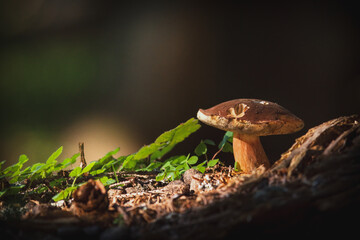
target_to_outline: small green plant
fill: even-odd
[[[227,131],[224,135],[224,136],[221,142],[219,143],[218,148],[220,149],[224,152],[229,152],[233,153],[232,143],[233,141],[233,132],[229,131]]]
[[[159,161],[179,143],[181,142],[191,134],[197,131],[201,127],[197,120],[192,118],[171,130],[165,132],[158,137],[155,142],[150,144],[143,147],[137,152],[134,154],[124,157],[123,158],[124,161],[120,169],[121,170],[134,170],[141,169],[148,166],[152,164],[151,168],[160,166]]]
[[[101,181],[106,187],[118,181],[117,171],[158,171],[156,178],[157,181],[170,181],[179,179],[186,170],[193,168],[198,170],[203,173],[209,168],[215,166],[220,160],[215,158],[220,151],[227,152],[232,152],[232,132],[227,132],[218,146],[219,150],[210,160],[207,155],[208,151],[208,146],[213,146],[217,145],[211,140],[207,139],[201,141],[196,147],[194,151],[195,155],[188,154],[188,155],[173,156],[163,159],[177,144],[185,140],[188,136],[197,131],[201,127],[197,120],[192,118],[187,121],[170,130],[163,133],[152,143],[144,146],[135,153],[125,156],[121,156],[117,158],[112,157],[119,152],[120,148],[114,150],[109,152],[99,160],[91,162],[84,168],[77,167],[70,171],[69,176],[72,181],[67,185],[66,178],[57,176],[56,173],[67,168],[75,163],[81,153],[76,153],[71,158],[67,158],[60,162],[56,161],[62,152],[63,146],[52,153],[45,163],[36,163],[22,170],[23,165],[30,159],[25,155],[21,155],[17,163],[10,166],[2,170],[2,167],[5,161],[0,162],[0,197],[8,195],[16,194],[24,190],[25,184],[21,184],[26,178],[31,183],[26,185],[31,188],[33,181],[50,177],[50,176],[57,177],[47,185],[39,187],[36,192],[43,192],[49,188],[63,189],[52,198],[55,201],[68,199],[76,188],[84,183],[84,176],[90,176]],[[112,173],[115,179],[109,178],[105,173]],[[4,186],[7,181],[10,186]]]
[[[199,143],[199,145],[195,148],[194,152],[196,155],[191,156],[190,154],[186,155],[174,156],[168,159],[164,162],[160,168],[161,172],[156,177],[156,181],[167,180],[171,180],[171,181],[179,179],[184,172],[189,169],[192,168],[204,173],[206,169],[214,166],[218,163],[219,159],[214,159],[208,160],[206,153],[207,153],[207,145],[215,145],[214,141],[208,140],[204,140]],[[151,163],[147,168],[142,170],[152,170],[160,166],[154,162],[152,166]],[[198,164],[199,157],[205,156],[205,160]]]
[[[23,165],[30,159],[25,155],[20,155],[19,160],[16,164],[11,165],[3,170],[2,171],[0,167],[0,179],[4,181],[8,181],[9,184],[11,184],[10,187],[2,188],[0,192],[0,196],[11,195],[19,193],[25,186],[25,184],[18,184],[26,179],[30,180],[29,188],[34,180],[43,179],[48,177],[61,170],[62,170],[75,163],[77,157],[81,154],[77,153],[70,158],[67,158],[60,163],[56,160],[62,152],[63,147],[60,147],[49,157],[45,163],[36,163],[22,170]],[[54,181],[49,184],[55,187],[55,184],[60,184],[60,181],[54,182]],[[40,192],[44,190],[44,188],[40,188],[36,191]],[[5,161],[1,162],[1,167],[2,166]]]

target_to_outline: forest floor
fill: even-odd
[[[72,200],[53,202],[49,193],[27,196],[16,196],[0,203],[0,211],[2,215],[0,229],[2,239],[144,239],[229,239],[247,235],[255,236],[299,236],[303,237],[320,236],[327,234],[352,234],[357,231],[360,208],[360,117],[354,115],[331,120],[311,129],[303,136],[297,139],[291,148],[269,169],[259,168],[251,174],[244,174],[235,171],[231,168],[218,164],[203,174],[193,169],[186,171],[181,179],[168,183],[155,180],[156,172],[118,172],[119,183],[111,184],[107,191],[100,181],[90,180],[75,191]]]

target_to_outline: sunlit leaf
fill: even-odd
[[[45,164],[43,163],[38,163],[34,164],[31,168],[32,175],[33,174],[34,174],[38,172],[44,168]]]
[[[240,165],[239,163],[235,161],[234,168],[235,171],[240,171],[241,170]]]
[[[205,161],[201,163],[194,167],[193,168],[201,172],[202,173],[204,173],[206,169],[204,166],[207,162],[208,161]]]
[[[75,163],[77,158],[80,156],[80,153],[76,153],[76,154],[71,157],[72,158],[67,158],[62,161],[62,162],[57,164],[54,169],[56,171],[63,169],[64,169],[69,166]]]
[[[106,176],[103,177],[99,179],[104,186],[107,186],[112,184],[116,182],[114,179],[110,178],[109,178]]]
[[[163,172],[159,173],[156,177],[156,181],[162,181],[165,177],[165,172]]]
[[[21,166],[30,159],[24,154],[20,155],[20,156],[17,164],[21,164]]]
[[[102,164],[106,164],[108,161],[113,159],[113,155],[114,155],[120,151],[120,147],[116,148],[115,150],[108,152],[105,156],[98,160],[98,162]]]
[[[161,168],[161,169],[165,169],[170,167],[171,165],[171,161],[169,161],[165,163]]]
[[[56,160],[61,153],[62,153],[63,148],[62,146],[56,150],[48,159],[46,162],[46,164],[55,164],[57,161]]]
[[[151,156],[151,160],[155,159],[159,159],[172,150],[175,146],[176,145],[181,142],[190,135],[195,132],[201,127],[197,119],[192,118],[187,121],[186,122],[179,125],[175,128],[166,132],[165,132],[156,139],[155,143],[159,144],[162,148],[155,152],[154,151],[154,156]]]
[[[212,167],[216,165],[218,163],[219,159],[215,159],[208,161],[207,166],[207,168]]]
[[[72,177],[78,177],[81,173],[82,170],[81,167],[77,167],[75,168],[70,172],[69,176]]]
[[[134,155],[130,155],[128,156],[127,156],[123,163],[123,164],[120,169],[122,170],[125,169],[133,169],[136,165],[137,161],[135,160],[134,159]]]
[[[165,179],[171,179],[172,181],[176,180],[176,175],[175,171],[170,171],[172,172],[168,172],[166,175]]]
[[[90,171],[96,162],[94,161],[90,163],[84,168],[83,168],[80,174],[80,175]]]
[[[198,157],[196,156],[191,156],[187,162],[187,163],[192,165],[197,163],[198,159]]]
[[[143,147],[135,154],[134,159],[137,160],[145,159],[146,158],[155,152],[159,149],[160,145],[156,143],[151,143],[153,144],[147,145]]]
[[[77,187],[78,186],[72,186],[70,187],[69,187],[57,194],[52,198],[55,201],[57,201],[66,199],[70,197],[72,193]]]
[[[105,169],[96,169],[98,170],[90,171],[90,175],[94,176],[97,175],[98,175],[105,172],[107,170]]]

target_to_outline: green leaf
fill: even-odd
[[[91,171],[90,174],[91,175],[93,176],[101,174],[105,172],[107,170],[105,169],[96,169],[98,170]]]
[[[10,166],[4,169],[2,173],[3,175],[4,173],[5,177],[13,177],[19,174],[20,171],[24,163],[28,161],[29,160],[27,156],[23,154],[22,155],[21,154],[17,163]]]
[[[12,164],[14,165],[9,166],[3,170],[2,174],[3,174],[7,177],[13,175],[13,173],[19,170],[19,165],[17,164]]]
[[[184,172],[189,169],[190,169],[189,165],[187,164],[186,163],[181,171],[185,171]]]
[[[15,195],[19,193],[24,186],[25,188],[25,185],[18,185],[16,186],[12,186],[1,191],[0,192],[0,197],[7,195]]]
[[[165,164],[160,168],[164,170],[171,167],[171,161],[169,161],[165,163]]]
[[[223,147],[222,152],[231,152],[232,154],[233,150],[233,146],[228,142],[226,142]]]
[[[57,201],[66,199],[70,197],[72,193],[77,187],[78,186],[72,186],[70,187],[69,187],[57,194],[52,198],[55,201]]]
[[[207,168],[212,167],[216,165],[218,163],[219,159],[215,159],[208,161],[207,166]]]
[[[26,168],[20,172],[20,176],[19,179],[20,181],[24,179],[30,175],[31,173],[31,168],[30,166]]]
[[[22,166],[23,164],[29,160],[29,159],[26,155],[22,154],[23,155],[20,155],[18,163],[19,164]]]
[[[102,166],[102,169],[106,169],[106,170],[112,167],[113,164],[115,163],[116,159],[112,159],[112,160],[108,162]]]
[[[191,118],[186,122],[182,124],[181,124],[176,128],[175,129],[175,134],[172,140],[173,143],[178,143],[182,141],[186,138],[191,134],[198,130],[201,127],[199,123],[198,125],[198,120],[193,118]]]
[[[1,191],[0,192],[0,198],[7,193],[8,189],[7,187],[6,189],[5,189]]]
[[[45,164],[46,163],[38,163],[34,164],[31,168],[31,173],[34,174],[40,172],[43,168],[44,170]]]
[[[137,160],[145,159],[146,158],[158,150],[161,145],[157,143],[151,143],[153,144],[147,145],[143,147],[135,154],[134,159]]]
[[[210,145],[215,146],[215,142],[209,139],[205,139],[203,142],[208,145]]]
[[[175,167],[175,171],[179,171],[185,168],[186,162],[185,164],[179,165]]]
[[[187,162],[187,163],[192,165],[197,163],[198,159],[198,157],[196,156],[191,156]]]
[[[112,167],[111,164],[107,165],[110,161],[111,162],[115,164],[114,162],[116,159],[112,156],[119,152],[120,148],[116,148],[115,150],[108,152],[105,156],[100,159],[96,161],[94,162],[96,162],[93,166],[90,173],[92,175],[97,175],[95,174],[97,171],[99,169],[105,169],[105,171],[106,171],[110,169]],[[116,167],[117,168],[118,168],[120,164],[117,164]],[[106,168],[103,166],[106,165]],[[98,171],[99,172],[101,172],[102,171]],[[118,163],[120,162],[116,162]]]
[[[176,172],[174,171],[170,171],[172,172],[168,172],[166,175],[165,179],[170,179],[172,181],[176,180],[177,176]]]
[[[165,162],[169,162],[173,165],[180,164],[187,162],[187,161],[190,156],[190,154],[186,155],[188,156],[183,155],[179,155],[173,156],[166,160]]]
[[[240,171],[241,169],[239,163],[235,161],[234,168],[235,171]]]
[[[200,144],[198,144],[194,151],[197,156],[200,156],[206,154],[207,150],[207,148],[206,144],[202,141],[201,140]]]
[[[138,169],[135,171],[152,171],[162,166],[164,164],[161,162],[153,162],[151,163],[147,166],[148,167]]]
[[[165,172],[163,172],[159,173],[156,177],[156,181],[162,181],[165,177]]]
[[[98,160],[98,162],[102,164],[106,164],[108,161],[113,159],[113,155],[114,155],[120,151],[120,147],[116,148],[115,150],[108,152],[105,156]]]
[[[46,164],[54,164],[58,162],[56,160],[60,154],[62,153],[63,148],[62,146],[56,150],[48,159],[46,162]]]
[[[130,159],[127,164],[127,168],[130,169],[134,169],[137,163],[136,160],[132,159]]]
[[[79,166],[75,168],[70,172],[69,176],[72,177],[76,177],[80,176],[82,170],[80,166]]]
[[[130,155],[126,157],[120,169],[120,170],[127,169],[129,170],[134,169],[135,165],[136,167],[137,162],[138,161],[134,160],[134,155]]]
[[[113,166],[116,171],[118,171],[121,165],[125,159],[126,158],[119,158],[115,160],[113,164]]]
[[[46,192],[48,189],[48,187],[44,186],[41,187],[36,189],[36,193],[40,193],[38,194]]]
[[[159,144],[157,145],[169,144],[173,138],[173,137],[175,133],[176,129],[177,128],[166,131],[163,133],[158,137],[156,139],[154,143]]]
[[[71,158],[67,158],[65,159],[60,163],[55,166],[54,170],[57,171],[65,168],[75,163],[77,158],[80,156],[80,153],[78,153],[74,154]]]
[[[91,171],[92,168],[96,162],[97,161],[94,161],[90,163],[84,168],[83,168],[80,174],[81,175],[87,172]]]
[[[202,173],[204,173],[206,169],[204,166],[207,162],[208,161],[205,161],[201,163],[194,167],[193,168],[201,172]]]
[[[1,161],[0,164],[0,171],[2,169],[2,165],[7,161],[3,160],[5,161]]]
[[[233,132],[229,131],[227,131],[224,135],[224,136],[218,147],[220,150],[223,146],[224,148],[225,143],[229,141],[230,142],[232,142],[233,134]]]
[[[156,143],[162,148],[155,152],[154,151],[154,156],[151,156],[151,160],[155,159],[159,159],[174,148],[176,144],[180,143],[181,142],[190,135],[195,132],[201,127],[197,119],[192,118],[186,121],[186,122],[179,125],[175,128],[166,132],[165,132],[158,137],[155,142]]]
[[[139,151],[132,155],[132,157],[130,160],[129,158],[125,159],[120,169],[135,169],[136,166],[141,167],[142,163],[138,161],[146,159],[150,157],[150,161],[155,161],[153,160],[161,159],[163,156],[174,148],[176,144],[182,141],[191,134],[196,131],[200,128],[200,123],[199,125],[197,119],[192,118],[187,121],[179,125],[175,128],[165,132],[158,137],[155,142],[148,145],[142,147]],[[160,164],[156,164],[156,167],[153,163],[153,165],[144,168],[144,169],[149,170],[160,167]],[[175,161],[173,164],[177,164]],[[170,166],[169,164],[165,166]]]
[[[99,179],[104,186],[107,186],[112,184],[116,182],[114,179],[110,178],[106,177],[108,176],[103,176],[103,177]]]

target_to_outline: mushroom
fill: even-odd
[[[277,104],[272,102],[255,99],[235,99],[217,105],[208,109],[199,109],[197,116],[199,120],[208,125],[227,131],[233,132],[233,150],[235,161],[239,164],[242,171],[249,173],[255,169],[262,165],[267,169],[271,166],[259,139],[260,136],[287,134],[299,131],[304,126],[304,122],[284,108]]]

